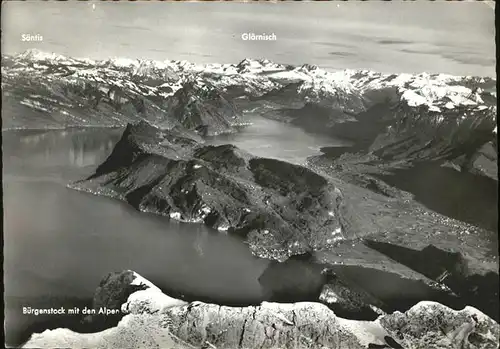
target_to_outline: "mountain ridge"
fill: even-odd
[[[71,102],[83,104],[78,101],[72,101],[72,97],[47,89],[47,84],[75,85],[86,83],[98,86],[96,90],[105,90],[115,86],[147,100],[151,99],[162,101],[171,96],[189,81],[197,80],[211,85],[221,93],[240,90],[231,97],[261,97],[274,90],[278,90],[293,82],[298,84],[292,93],[305,102],[318,102],[336,105],[345,111],[358,112],[372,104],[374,93],[384,94],[387,89],[395,89],[399,101],[411,108],[422,108],[435,113],[465,107],[475,110],[491,110],[496,112],[496,102],[495,79],[467,76],[459,77],[443,74],[384,74],[363,70],[347,70],[332,72],[308,65],[296,67],[279,64],[263,59],[257,60],[245,59],[237,64],[213,64],[199,65],[185,61],[168,61],[136,60],[121,58],[96,61],[88,59],[81,59],[35,50],[30,50],[15,56],[2,55],[2,96],[19,97],[17,102],[35,111],[44,113],[59,112],[59,120],[72,113],[62,105],[55,106],[46,101],[33,100],[32,95],[37,95],[36,91],[41,90],[60,103]],[[118,115],[106,109],[105,114],[116,119],[114,123],[124,126],[130,120],[130,116]],[[82,125],[104,123],[106,118],[102,116],[95,121],[78,121],[82,116],[76,114],[72,123]],[[156,108],[158,113],[162,114],[161,108]],[[13,127],[7,122],[5,128]]]

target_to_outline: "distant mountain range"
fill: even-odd
[[[472,77],[458,77],[442,74],[398,74],[389,75],[363,70],[348,70],[331,72],[306,64],[298,67],[274,63],[268,60],[257,60],[245,59],[237,64],[217,64],[199,65],[183,61],[164,61],[136,60],[120,58],[100,61],[68,57],[32,49],[15,56],[2,55],[2,69],[3,129],[24,128],[58,128],[72,126],[123,126],[128,122],[144,120],[159,126],[170,128],[180,124],[204,134],[214,134],[230,132],[232,127],[238,124],[239,114],[234,105],[237,99],[264,100],[277,106],[302,108],[306,103],[313,103],[352,114],[358,114],[388,96],[413,109],[425,110],[439,122],[440,115],[451,110],[489,111],[496,117],[496,82],[490,78]],[[182,112],[179,103],[189,105],[188,110]]]

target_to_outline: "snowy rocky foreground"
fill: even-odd
[[[133,271],[110,274],[101,284],[94,297],[94,306],[109,306],[119,308],[125,315],[117,325],[101,332],[84,334],[61,328],[33,335],[22,348],[119,348],[123,349],[154,348],[170,349],[213,348],[247,349],[258,348],[290,348],[347,349],[388,348],[425,349],[498,348],[500,332],[500,326],[483,313],[472,307],[457,311],[435,302],[420,302],[405,313],[397,312],[382,316],[374,321],[361,321],[349,320],[338,317],[323,304],[308,302],[288,304],[263,302],[260,306],[230,307],[198,302],[189,303],[169,297],[150,282]],[[121,305],[115,302],[123,296],[124,291],[127,295]]]

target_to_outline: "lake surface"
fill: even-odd
[[[310,156],[322,154],[321,148],[330,145],[336,147],[343,146],[349,144],[347,141],[339,140],[326,136],[308,133],[298,127],[278,121],[266,118],[250,112],[244,114],[243,120],[251,123],[251,125],[241,128],[240,132],[232,134],[223,135],[211,138],[207,140],[207,144],[218,145],[230,143],[257,156],[281,160],[301,165],[306,163],[306,158]]]
[[[165,290],[173,290],[190,298],[213,301],[224,304],[238,304],[259,303],[263,298],[258,278],[270,262],[253,257],[248,248],[240,239],[213,231],[202,225],[171,222],[168,218],[139,212],[125,203],[72,190],[66,187],[68,183],[88,176],[110,154],[123,129],[72,129],[45,131],[3,131],[4,249],[4,273],[6,312],[6,328],[10,340],[14,341],[17,334],[35,321],[41,321],[30,315],[22,315],[22,307],[69,307],[78,305],[91,298],[100,280],[108,273],[128,269],[135,270]],[[310,136],[296,127],[255,117],[252,124],[238,134],[211,141],[224,144],[228,140],[250,152],[300,163],[308,156],[317,153],[320,146],[335,145],[334,141]]]

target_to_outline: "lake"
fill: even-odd
[[[130,269],[136,271],[165,290],[172,290],[191,299],[212,301],[224,304],[246,304],[257,303],[263,300],[258,278],[270,262],[253,257],[243,240],[210,229],[202,225],[171,222],[168,218],[139,212],[125,203],[76,191],[65,187],[68,183],[89,176],[111,152],[123,129],[106,129],[93,128],[41,131],[3,131],[4,249],[5,260],[4,269],[6,312],[6,328],[11,341],[32,322],[42,321],[30,315],[22,315],[22,306],[41,307],[71,307],[87,302],[103,277],[109,272]],[[313,136],[293,126],[251,115],[252,125],[242,129],[238,134],[211,139],[208,143],[221,144],[229,141],[256,155],[303,163],[306,157],[318,153],[321,146],[335,146],[339,141]]]

